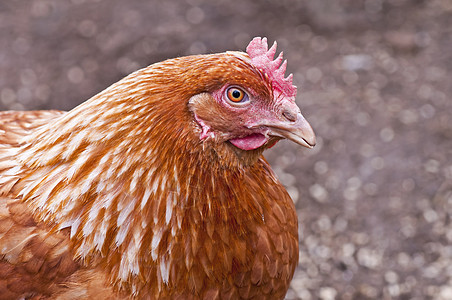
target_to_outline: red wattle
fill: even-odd
[[[234,146],[243,150],[253,150],[258,148],[265,144],[267,142],[267,138],[262,134],[258,133],[256,133],[240,138],[236,138],[229,140]]]

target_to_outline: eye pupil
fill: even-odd
[[[241,92],[238,90],[234,90],[232,93],[232,97],[237,98],[237,99],[241,97]]]

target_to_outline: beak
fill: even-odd
[[[270,129],[269,135],[288,139],[300,145],[304,146],[308,148],[312,148],[316,145],[316,140],[314,132],[310,125],[302,115],[300,111],[296,114],[283,114],[288,121],[283,121],[273,124],[269,124],[265,126]]]

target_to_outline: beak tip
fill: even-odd
[[[304,143],[303,145],[310,149],[314,148],[316,144],[316,136],[312,128],[308,122],[307,122],[303,117],[302,122],[303,120],[300,132],[301,131],[299,136],[301,137]]]
[[[302,138],[303,141],[302,146],[306,146],[305,147],[310,149],[314,148],[316,144],[316,140],[315,136],[312,136],[307,139],[306,138]]]
[[[310,149],[311,148],[315,147],[317,140],[316,142],[316,137],[314,133],[312,131],[312,136],[307,139],[306,142],[310,145]]]

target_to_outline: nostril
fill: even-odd
[[[292,122],[295,122],[297,119],[297,115],[287,110],[286,110],[284,111],[283,111],[282,115],[288,120]]]

